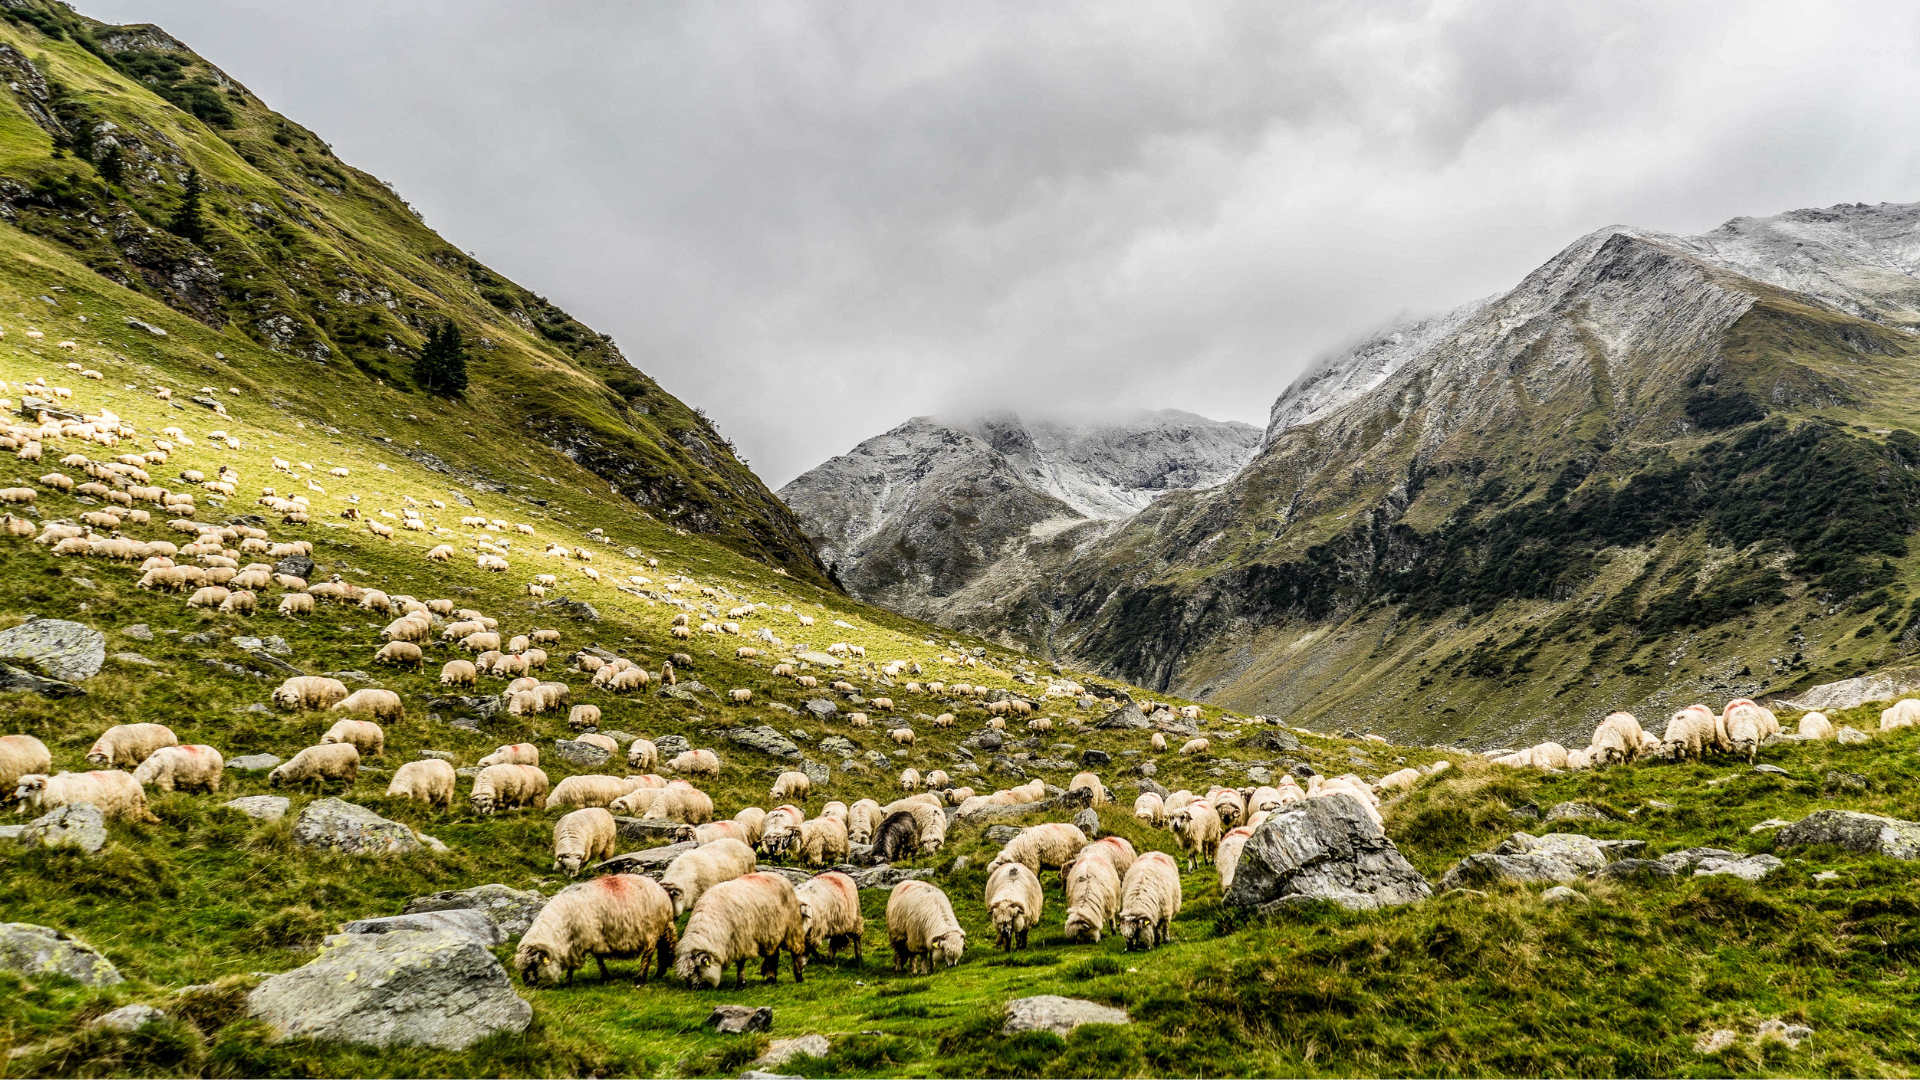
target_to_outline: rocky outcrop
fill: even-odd
[[[1776,846],[1782,849],[1813,845],[1828,846],[1904,860],[1920,859],[1920,823],[1857,812],[1826,808],[1776,832]]]
[[[1368,910],[1416,902],[1430,898],[1432,890],[1360,804],[1347,795],[1306,800],[1269,817],[1245,843],[1231,888],[1223,899],[1225,906],[1267,912],[1304,902],[1329,901],[1351,910]]]
[[[24,923],[0,923],[0,969],[14,972],[30,978],[48,975],[64,976],[89,987],[114,986],[124,979],[112,963],[90,945],[54,928]]]
[[[340,934],[325,939],[317,959],[300,968],[271,977],[248,995],[249,1014],[271,1026],[279,1037],[349,1042],[381,1047],[416,1045],[460,1051],[494,1034],[523,1032],[532,1020],[532,1006],[514,993],[506,971],[489,950],[468,936],[441,931],[399,930],[382,934]]]
[[[1567,883],[1595,874],[1615,860],[1633,856],[1646,847],[1644,840],[1602,841],[1579,834],[1553,833],[1538,837],[1518,832],[1488,853],[1468,855],[1443,875],[1438,885],[1441,890],[1480,887],[1497,880],[1525,883]]]
[[[105,635],[80,623],[57,619],[36,618],[0,633],[0,659],[27,662],[52,679],[70,683],[81,682],[99,673],[106,660]]]
[[[335,798],[324,798],[312,802],[303,810],[294,827],[293,840],[297,846],[354,855],[396,854],[418,851],[428,846],[410,826],[383,818],[367,808]]]
[[[274,821],[283,818],[290,808],[290,801],[287,797],[277,796],[244,796],[221,804],[225,808],[255,818],[268,821]]]
[[[403,910],[407,915],[458,910],[475,910],[487,914],[508,938],[518,937],[525,933],[546,903],[546,897],[534,890],[520,890],[494,883],[461,890],[438,892],[410,900]]]
[[[1002,1034],[1009,1035],[1032,1031],[1045,1031],[1064,1038],[1077,1028],[1086,1024],[1126,1025],[1133,1021],[1125,1010],[1085,1000],[1053,995],[1039,995],[1010,1001],[1006,1005]]]
[[[467,938],[487,948],[506,943],[508,936],[488,911],[474,908],[454,908],[351,921],[342,925],[342,934],[383,934],[401,931],[432,931],[448,933]]]
[[[29,823],[19,839],[24,846],[50,847],[65,846],[75,847],[88,854],[95,854],[104,847],[108,839],[104,816],[97,806],[87,803],[75,803],[59,807]]]

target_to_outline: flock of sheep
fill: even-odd
[[[1692,704],[1674,713],[1660,737],[1645,729],[1631,712],[1612,712],[1596,728],[1588,747],[1571,750],[1558,742],[1545,742],[1517,751],[1494,751],[1488,755],[1494,765],[1579,770],[1629,763],[1639,759],[1701,760],[1709,753],[1738,756],[1752,763],[1766,740],[1784,732],[1774,711],[1748,698],[1730,700],[1718,714],[1703,704]],[[1907,699],[1895,703],[1880,714],[1879,725],[1882,731],[1914,725],[1920,718],[1920,699]],[[1801,716],[1796,727],[1799,739],[1834,740],[1837,731],[1827,715],[1815,710]]]

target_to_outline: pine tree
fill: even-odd
[[[168,231],[196,243],[202,242],[205,237],[205,226],[201,216],[201,197],[203,188],[196,168],[190,169],[181,203],[167,226]]]
[[[448,320],[430,330],[426,341],[413,365],[413,375],[416,383],[429,392],[451,397],[463,396],[469,385],[466,354],[459,329]]]
[[[118,146],[110,146],[101,157],[96,167],[102,178],[110,185],[118,185],[123,182],[125,173],[125,158]]]

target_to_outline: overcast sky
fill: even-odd
[[[1398,315],[1436,311],[1504,288],[1582,233],[1616,222],[1685,233],[1802,206],[1920,199],[1920,4],[1363,2],[734,3],[339,0],[78,0],[96,19],[159,23],[359,166],[393,183],[444,237],[617,339],[629,358],[689,403],[705,406],[772,487],[912,415],[988,408],[1104,410],[1171,407],[1263,425],[1272,399],[1311,359]]]

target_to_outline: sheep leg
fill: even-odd
[[[1024,951],[1027,947],[1028,941],[1028,930],[1022,929],[1018,935],[1018,948]]]
[[[790,950],[789,955],[793,978],[796,984],[804,982],[804,974],[805,958],[802,950]],[[777,976],[777,962],[778,958],[777,953],[774,958]]]
[[[657,973],[659,977],[664,979],[668,974],[672,961],[676,941],[674,932],[670,929],[662,935],[656,945],[657,965]]]
[[[597,962],[601,981],[604,982],[609,978],[604,956],[596,954],[594,958]]]
[[[856,966],[863,966],[863,934],[855,934],[852,939],[856,962]]]
[[[740,990],[744,989],[744,967],[746,962],[745,958],[740,958],[736,963],[736,990]]]

